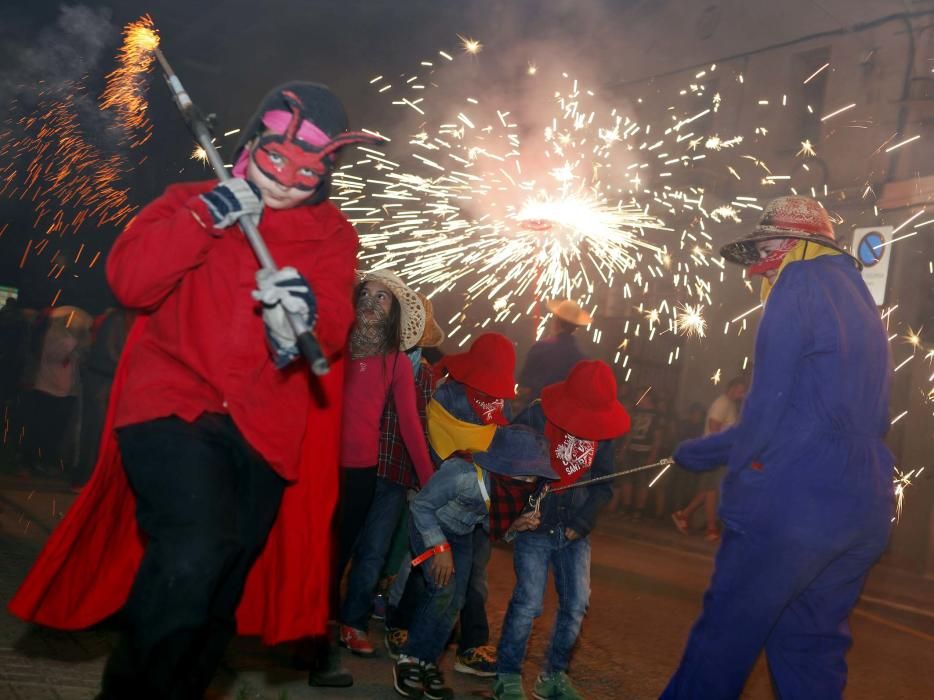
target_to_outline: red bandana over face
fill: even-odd
[[[572,484],[579,480],[591,468],[597,449],[597,442],[578,438],[564,431],[550,422],[546,422],[545,435],[549,442],[550,450],[551,466],[559,477],[559,486],[564,486]]]
[[[264,175],[285,187],[313,192],[329,174],[334,165],[335,154],[340,148],[353,143],[363,143],[378,144],[384,142],[381,138],[360,132],[345,132],[332,139],[302,118],[304,107],[298,97],[290,91],[282,91],[282,95],[291,111],[291,119],[284,133],[271,133],[261,136],[251,155],[257,167]],[[316,144],[309,143],[301,138],[303,125],[305,134],[312,128],[324,137],[323,144],[319,138]]]
[[[798,242],[798,239],[793,238],[781,239],[780,246],[767,253],[766,257],[753,264],[748,267],[749,276],[758,274],[763,276],[767,271],[778,269],[787,253],[791,251]]]
[[[465,385],[465,389],[467,397],[475,414],[480,418],[484,425],[496,424],[502,426],[508,425],[508,421],[503,413],[505,401],[501,398],[495,398],[481,392],[475,390],[470,387]]]

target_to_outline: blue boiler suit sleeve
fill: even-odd
[[[791,263],[784,269],[767,301],[756,340],[752,382],[738,423],[722,432],[682,443],[675,452],[675,461],[691,471],[703,471],[727,463],[731,469],[745,468],[758,458],[769,443],[777,438],[774,431],[788,407],[788,400],[798,367],[809,343],[810,323],[807,264]]]

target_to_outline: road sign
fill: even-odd
[[[891,248],[892,226],[887,226],[858,228],[854,230],[853,245],[854,252],[864,266],[862,273],[864,279],[877,305],[882,307],[885,302],[885,294],[887,279],[891,258]]]

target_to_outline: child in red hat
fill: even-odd
[[[416,497],[412,504],[411,539],[414,571],[412,576],[423,580],[424,586],[408,636],[394,669],[394,688],[402,696],[438,700],[444,700],[454,695],[446,686],[437,665],[466,598],[473,558],[474,532],[481,531],[484,540],[501,538],[509,533],[531,496],[538,488],[540,479],[553,480],[557,477],[548,459],[546,439],[526,426],[513,425],[499,428],[487,449],[469,456],[461,454],[444,461],[435,477]],[[525,517],[519,527],[530,527],[535,521]]]
[[[549,566],[553,567],[555,579],[565,583],[558,587],[558,612],[546,659],[546,665],[535,684],[535,698],[580,699],[566,673],[589,601],[590,589],[590,544],[588,536],[594,526],[597,512],[613,496],[609,484],[604,482],[545,496],[541,504],[540,521],[536,527],[517,532],[514,541],[514,565],[517,582],[504,619],[498,650],[498,668],[493,697],[499,700],[525,700],[521,671],[533,622],[541,614]],[[616,397],[616,382],[612,370],[602,361],[581,361],[576,364],[565,381],[544,387],[540,400],[535,401],[515,419],[514,424],[528,425],[547,438],[551,463],[559,478],[558,487],[607,475],[613,472],[613,440],[626,433],[630,426],[629,416]],[[532,513],[519,519],[516,529],[524,529],[524,518],[537,519],[538,514]]]
[[[466,455],[488,449],[498,427],[508,424],[511,418],[510,399],[515,398],[515,351],[512,342],[502,334],[490,332],[478,336],[467,351],[445,357],[441,363],[448,376],[436,389],[427,409],[429,439],[433,459],[438,464],[456,454]],[[490,541],[480,529],[474,533],[469,584],[461,618],[461,630],[455,667],[457,672],[484,677],[495,676],[496,663],[495,648],[489,645],[489,627],[485,608],[487,596],[487,568],[491,554]],[[411,621],[413,596],[409,594],[404,600],[410,602],[391,612],[387,634],[387,645],[395,652]]]

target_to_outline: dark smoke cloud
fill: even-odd
[[[28,107],[31,99],[40,92],[50,90],[56,92],[68,90],[97,68],[106,49],[113,46],[118,36],[118,30],[111,21],[110,11],[105,8],[92,8],[81,5],[70,6],[62,5],[55,25],[44,28],[33,42],[19,50],[12,63],[0,74],[0,101],[7,104],[11,98],[17,98]]]

